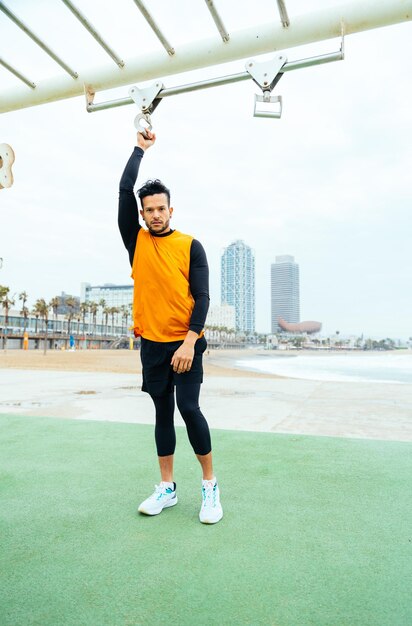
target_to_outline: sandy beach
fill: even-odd
[[[42,350],[25,351],[20,350],[0,351],[0,368],[24,369],[33,370],[48,370],[86,372],[108,372],[129,374],[141,374],[140,351],[118,350],[82,350],[72,351],[50,350],[44,355]],[[272,378],[277,376],[255,372],[248,372],[234,366],[235,361],[245,356],[246,350],[227,350],[223,351],[210,351],[204,357],[204,366],[205,376],[218,376]],[[247,357],[252,356],[262,351],[248,350]]]
[[[412,384],[394,384],[335,382],[295,379],[239,369],[235,364],[238,359],[254,357],[254,350],[226,351],[210,351],[204,358],[205,379],[202,391],[201,406],[212,428],[404,441],[412,441]],[[0,352],[0,412],[22,414],[29,416],[45,416],[76,419],[119,421],[135,423],[153,423],[153,409],[150,397],[141,391],[141,374],[140,357],[137,351],[116,350],[110,351],[50,351],[45,355],[40,351],[14,351]],[[183,425],[182,420],[177,413],[176,424]]]

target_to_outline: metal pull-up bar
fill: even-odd
[[[183,85],[172,87],[163,87],[156,91],[156,99],[161,99],[167,97],[234,83],[252,79],[254,78],[249,70],[241,73],[218,77]],[[312,66],[342,60],[344,59],[343,44],[339,51],[331,53],[285,63],[281,68],[280,73],[287,72]],[[132,97],[127,97],[99,103],[93,103],[94,93],[86,92],[87,105],[86,107],[88,112],[95,112],[119,107],[136,103],[136,100]],[[141,106],[142,110],[149,107]],[[251,63],[247,61],[246,66]],[[152,90],[152,86],[147,89]],[[140,100],[138,104],[142,104]]]
[[[0,113],[82,95],[85,89],[90,94],[100,91],[148,81],[250,57],[254,55],[277,52],[298,46],[338,37],[343,33],[345,37],[351,34],[412,20],[412,0],[353,0],[338,6],[333,6],[304,15],[293,16],[289,23],[287,14],[281,14],[282,24],[276,22],[257,25],[232,33],[227,41],[221,41],[228,34],[222,24],[221,38],[214,37],[179,46],[176,53],[167,41],[168,57],[162,49],[158,52],[144,52],[141,57],[125,60],[123,67],[106,66],[102,68],[87,69],[78,74],[66,66],[69,76],[60,76],[43,81],[29,80],[7,91],[2,91],[0,101]],[[19,26],[49,54],[51,50],[20,21]],[[16,17],[0,0],[0,9],[15,21]],[[1,63],[16,76],[20,75],[8,60]],[[286,8],[284,1],[278,1],[278,9]],[[141,10],[144,6],[141,0],[134,0]],[[64,67],[63,62],[54,54],[55,60]],[[212,4],[206,0],[213,18]],[[192,86],[192,90],[210,85]],[[154,21],[151,25],[160,32]]]

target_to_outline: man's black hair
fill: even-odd
[[[143,204],[142,200],[147,196],[151,196],[155,194],[159,194],[163,193],[167,195],[168,205],[170,208],[170,190],[158,179],[154,180],[147,180],[145,184],[138,190],[137,194],[140,199],[141,204],[143,209]]]

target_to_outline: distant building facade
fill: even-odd
[[[81,283],[81,302],[96,302],[98,305],[103,299],[105,303],[105,307],[109,308],[116,307],[120,309],[123,306],[129,307],[131,311],[133,300],[133,285],[117,285],[109,283],[106,283],[102,285],[93,286],[88,283]],[[102,316],[102,310],[100,309],[98,313],[100,319]]]
[[[278,323],[279,317],[289,323],[300,323],[300,296],[299,273],[299,266],[295,261],[294,257],[289,255],[283,255],[281,256],[276,256],[275,263],[271,265],[271,330],[273,334],[282,330]]]
[[[224,249],[221,259],[221,304],[234,306],[235,312],[235,330],[251,333],[255,332],[255,261],[252,249],[241,240],[237,240]]]
[[[235,307],[230,305],[223,305],[219,306],[215,305],[210,307],[208,313],[205,326],[214,327],[225,328],[229,330],[235,330],[236,322],[236,314]]]
[[[88,348],[95,340],[103,337],[107,339],[121,337],[127,333],[127,322],[119,316],[119,321],[109,319],[107,324],[94,322],[90,313],[83,315],[79,310],[69,321],[68,314],[56,314],[49,308],[48,321],[30,311],[25,317],[18,309],[9,309],[7,328],[5,324],[5,316],[0,313],[0,347],[2,335],[7,335],[7,348],[14,349],[21,349],[23,333],[27,331],[29,338],[29,349],[44,347],[44,336],[47,328],[48,348],[60,348],[68,344],[69,335],[73,335],[77,341],[88,341]],[[94,343],[93,347],[99,345]]]

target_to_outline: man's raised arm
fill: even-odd
[[[118,219],[118,223],[123,242],[129,253],[130,262],[132,265],[138,231],[140,228],[138,209],[134,189],[140,166],[145,150],[155,143],[156,137],[154,133],[146,131],[148,137],[144,137],[141,133],[137,133],[137,145],[134,150],[127,163],[120,181],[119,192]]]

